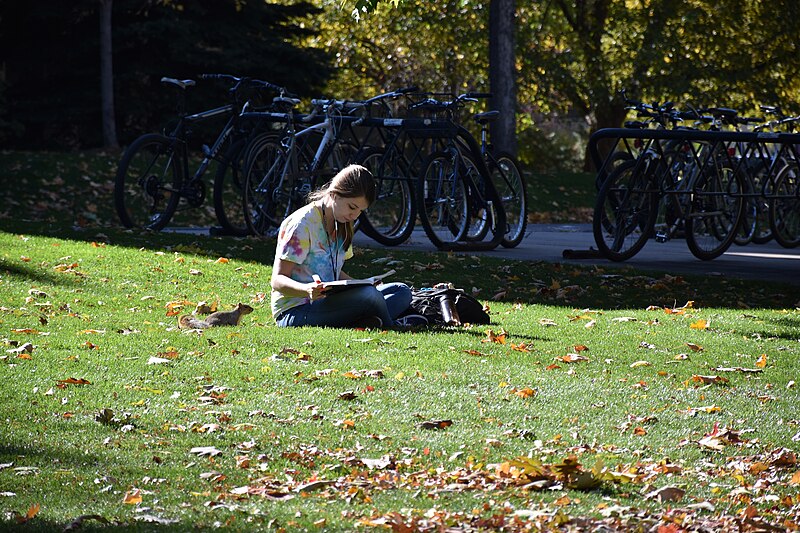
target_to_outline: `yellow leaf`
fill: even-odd
[[[512,391],[514,394],[522,398],[528,398],[532,397],[536,395],[536,391],[528,387],[525,387],[527,388]]]
[[[495,332],[491,329],[486,331],[487,337],[480,342],[491,343],[506,344],[506,340],[507,334],[504,330],[500,330],[499,332]]]
[[[651,363],[647,361],[641,360],[635,362],[630,365],[631,368],[634,368],[648,366],[652,366],[652,363]]]
[[[757,360],[756,365],[756,367],[761,368],[765,368],[767,364],[767,355],[765,354],[761,354]]]
[[[224,257],[221,257],[216,260],[216,263],[226,264],[229,263],[229,259]]]
[[[703,330],[707,329],[709,325],[707,321],[703,319],[700,319],[690,324],[690,328],[693,329],[699,330]]]
[[[125,493],[122,504],[137,505],[142,503],[142,497],[139,489],[133,489]]]

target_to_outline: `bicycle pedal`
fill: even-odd
[[[656,242],[660,243],[664,243],[670,240],[669,236],[666,234],[660,232],[656,234],[655,238]]]

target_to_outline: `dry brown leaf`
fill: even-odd
[[[569,363],[588,362],[589,358],[585,356],[573,353],[558,357],[555,359],[562,362]]]
[[[430,420],[428,421],[424,421],[418,424],[418,428],[419,427],[423,429],[434,430],[445,429],[453,424],[452,420]]]

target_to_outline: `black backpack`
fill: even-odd
[[[418,314],[424,316],[431,324],[446,325],[443,314],[443,305],[452,304],[461,323],[480,324],[490,324],[490,318],[480,302],[460,289],[450,288],[424,288],[412,290],[412,299],[409,310],[406,314]]]

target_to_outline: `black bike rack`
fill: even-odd
[[[735,170],[747,173],[763,170],[763,166],[759,168],[748,163],[748,156],[765,158],[777,148],[796,161],[800,161],[800,134],[768,132],[743,132],[699,130],[686,128],[662,129],[608,128],[596,131],[589,139],[588,148],[591,159],[597,171],[596,186],[600,186],[618,159],[620,153],[627,153],[630,159],[636,159],[644,148],[664,153],[668,144],[681,141],[690,142],[714,143],[728,154],[729,161]],[[742,192],[742,196],[754,196],[775,197],[767,186],[779,168],[771,168],[766,177],[766,181],[761,191]],[[765,176],[761,174],[762,181]]]

